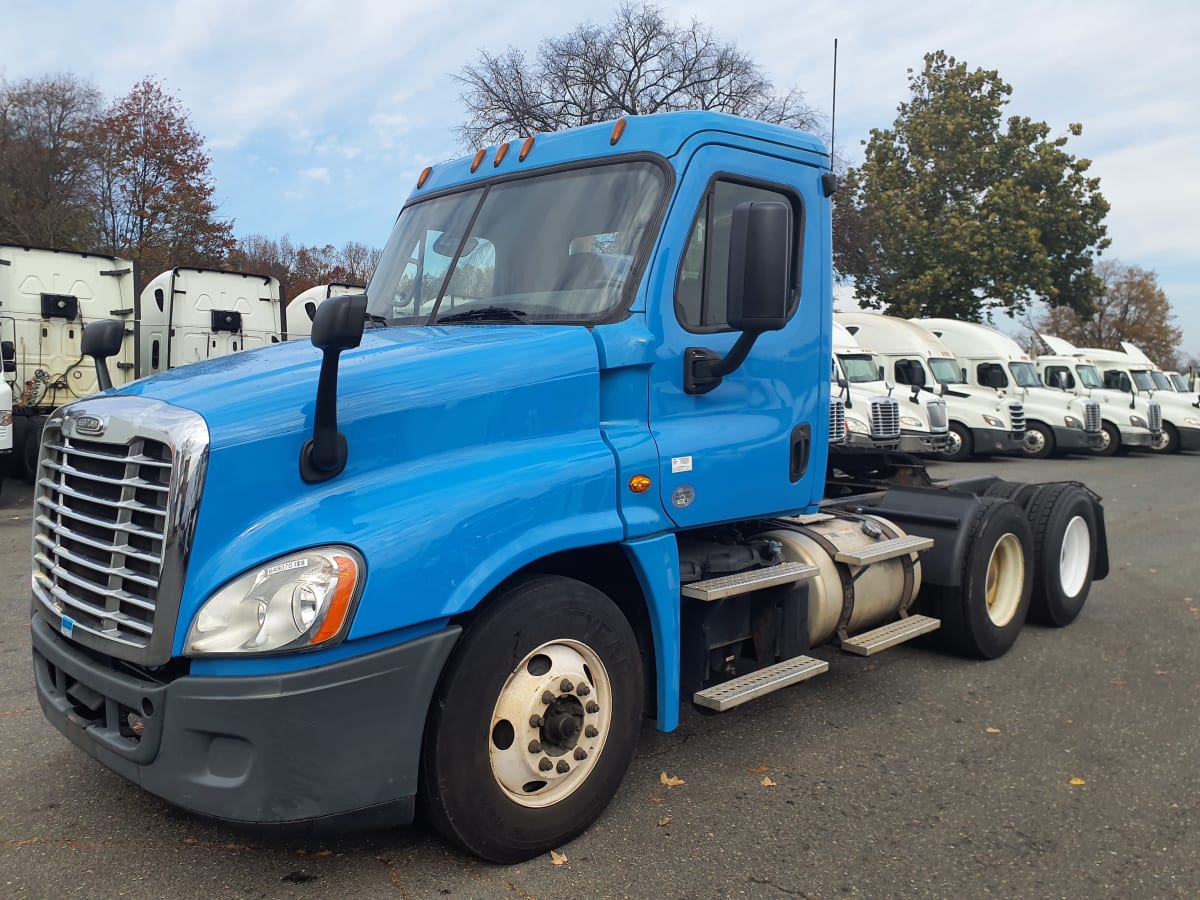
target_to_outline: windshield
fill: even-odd
[[[639,161],[597,166],[509,181],[438,197],[405,207],[398,219],[368,291],[370,320],[382,324],[428,324],[434,322],[596,322],[611,314],[621,302],[633,262],[649,238],[651,221],[661,201],[667,182],[663,171],[651,161]]]
[[[839,358],[848,381],[852,383],[861,383],[880,381],[878,365],[870,354],[853,355],[849,354],[839,354]]]
[[[1134,383],[1139,391],[1152,391],[1157,389],[1154,380],[1151,376],[1149,371],[1143,370],[1131,370]]]
[[[1009,362],[1009,369],[1016,384],[1021,387],[1026,388],[1041,387],[1041,382],[1033,364],[1029,362]]]
[[[961,374],[961,369],[956,359],[950,358],[929,358],[927,362],[934,378],[941,384],[965,384]]]
[[[1167,391],[1174,391],[1171,381],[1162,371],[1152,371],[1150,374],[1158,390]]]
[[[1078,365],[1076,368],[1080,383],[1086,388],[1097,389],[1103,388],[1103,383],[1095,366],[1091,365]]]
[[[1172,373],[1169,377],[1174,387],[1177,392],[1187,393],[1188,390],[1186,378],[1181,374],[1177,373]]]

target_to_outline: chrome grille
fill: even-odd
[[[1022,433],[1025,429],[1025,415],[1022,403],[1013,401],[1008,404],[1012,432],[1017,433]]]
[[[1092,400],[1087,400],[1083,402],[1084,410],[1085,432],[1096,433],[1100,432],[1102,425],[1102,419],[1100,405],[1098,401]]]
[[[830,402],[829,438],[830,444],[840,444],[845,442],[846,436],[845,404],[842,398],[832,397]]]
[[[948,431],[948,417],[946,405],[944,400],[940,398],[936,398],[927,402],[926,406],[929,420],[931,433],[942,433]]]
[[[34,590],[80,628],[138,647],[146,646],[153,631],[166,530],[171,464],[168,447],[160,442],[139,438],[123,446],[69,438],[60,432],[46,438],[40,463],[35,504],[34,551]]]
[[[1162,412],[1160,403],[1154,399],[1148,402],[1148,424],[1152,433],[1158,433],[1162,431]]]
[[[870,400],[870,425],[872,438],[878,440],[893,440],[898,438],[900,434],[900,414],[898,401],[889,397],[875,397]]]

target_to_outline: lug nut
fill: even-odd
[[[570,770],[570,765],[564,760],[560,760],[557,764],[556,768],[556,772],[560,774],[567,774]]]
[[[544,724],[544,718],[536,714],[531,716],[529,721],[530,727],[541,728]]]
[[[581,683],[578,687],[576,692],[580,697],[584,697],[588,696],[591,692],[591,690],[587,683]]]
[[[528,751],[532,754],[536,754],[542,752],[542,746],[540,741],[534,740],[529,743],[528,747]]]
[[[561,692],[565,693],[569,693],[574,690],[574,686],[571,681],[567,679],[563,679],[559,685]]]
[[[577,747],[574,751],[574,759],[578,761],[586,760],[587,756],[587,752],[582,748]]]
[[[549,758],[544,757],[539,761],[538,766],[539,770],[546,772],[550,771],[553,767],[553,764]]]
[[[590,701],[586,707],[586,712],[593,714],[598,713],[600,709],[599,705],[594,701]]]
[[[588,725],[585,729],[585,736],[591,738],[596,737],[599,733],[597,728],[592,725]]]
[[[544,705],[548,705],[554,702],[555,696],[548,690],[542,693],[541,700]]]

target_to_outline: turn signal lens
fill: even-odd
[[[649,490],[652,484],[651,479],[644,475],[639,474],[632,477],[629,482],[629,487],[632,492],[639,494],[644,493]]]

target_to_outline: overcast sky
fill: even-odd
[[[510,44],[533,52],[541,36],[569,31],[582,20],[606,21],[616,3],[606,0],[589,4],[410,0],[210,0],[141,2],[55,0],[6,5],[0,75],[9,81],[68,71],[94,84],[110,99],[125,94],[143,75],[158,78],[183,101],[212,156],[221,215],[234,219],[237,236],[259,233],[307,244],[363,242],[381,247],[396,213],[423,166],[464,154],[452,131],[464,117],[453,74],[485,48],[497,51]],[[1072,153],[1090,159],[1112,208],[1107,221],[1112,244],[1106,255],[1156,271],[1185,331],[1184,351],[1200,354],[1200,4],[1157,0],[1131,2],[880,2],[804,3],[791,0],[678,0],[659,4],[677,21],[697,18],[756,58],[778,87],[800,87],[813,107],[829,112],[832,44],[839,39],[837,149],[854,165],[870,128],[889,127],[908,92],[907,68],[921,68],[924,53],[941,48],[973,68],[995,69],[1014,88],[1008,112],[1046,121],[1057,135],[1072,122],[1083,122],[1084,134],[1067,145]]]

